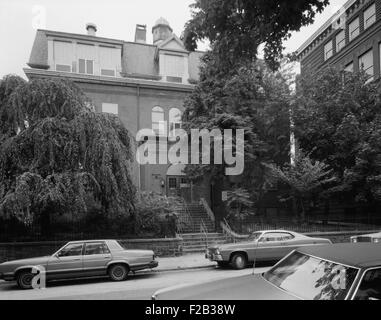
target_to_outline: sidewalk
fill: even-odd
[[[196,253],[194,254],[186,254],[182,256],[172,257],[158,257],[157,260],[159,264],[157,268],[152,269],[152,271],[160,272],[167,271],[181,270],[201,268],[207,268],[216,267],[216,262],[213,262],[205,258],[205,253]]]

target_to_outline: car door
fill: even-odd
[[[105,242],[99,241],[101,242],[89,242],[85,243],[85,246],[83,258],[83,266],[84,272],[88,275],[106,275],[107,271],[107,267],[108,263],[112,260],[112,256],[110,251]]]
[[[257,251],[257,258],[261,260],[276,260],[283,257],[283,253],[285,248],[282,242],[282,235],[278,232],[265,232],[259,240]]]
[[[49,260],[47,270],[48,276],[51,278],[68,278],[76,276],[80,276],[83,270],[83,243],[70,243],[61,249]]]

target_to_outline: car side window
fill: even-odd
[[[292,240],[294,237],[292,234],[288,233],[282,233],[282,240],[285,241]]]
[[[58,252],[58,256],[60,257],[75,256],[82,255],[83,243],[78,243],[80,244],[70,244],[66,246],[61,250]]]
[[[373,270],[367,271],[362,279],[362,280],[359,287],[354,299],[357,300],[381,300],[381,268],[377,269]]]
[[[264,234],[261,239],[262,242],[269,242],[282,241],[282,234],[280,233],[273,233],[269,232]]]
[[[85,248],[85,255],[93,255],[102,254],[106,254],[110,253],[110,252],[108,248],[104,242],[98,242],[96,243],[86,243]]]

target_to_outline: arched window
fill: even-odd
[[[152,129],[156,134],[161,135],[165,135],[166,132],[165,127],[165,122],[164,111],[161,107],[157,106],[152,109]]]
[[[181,111],[177,108],[171,108],[169,112],[169,129],[170,137],[176,136],[175,135],[177,130],[181,128],[182,123],[181,119],[182,115]]]

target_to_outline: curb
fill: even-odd
[[[170,268],[162,269],[156,270],[158,269],[152,269],[149,271],[146,270],[144,271],[139,272],[139,274],[146,273],[157,273],[173,271],[192,270],[198,269],[202,269],[213,268],[217,266],[218,265],[212,264],[210,265],[196,266],[188,267],[184,267]]]

